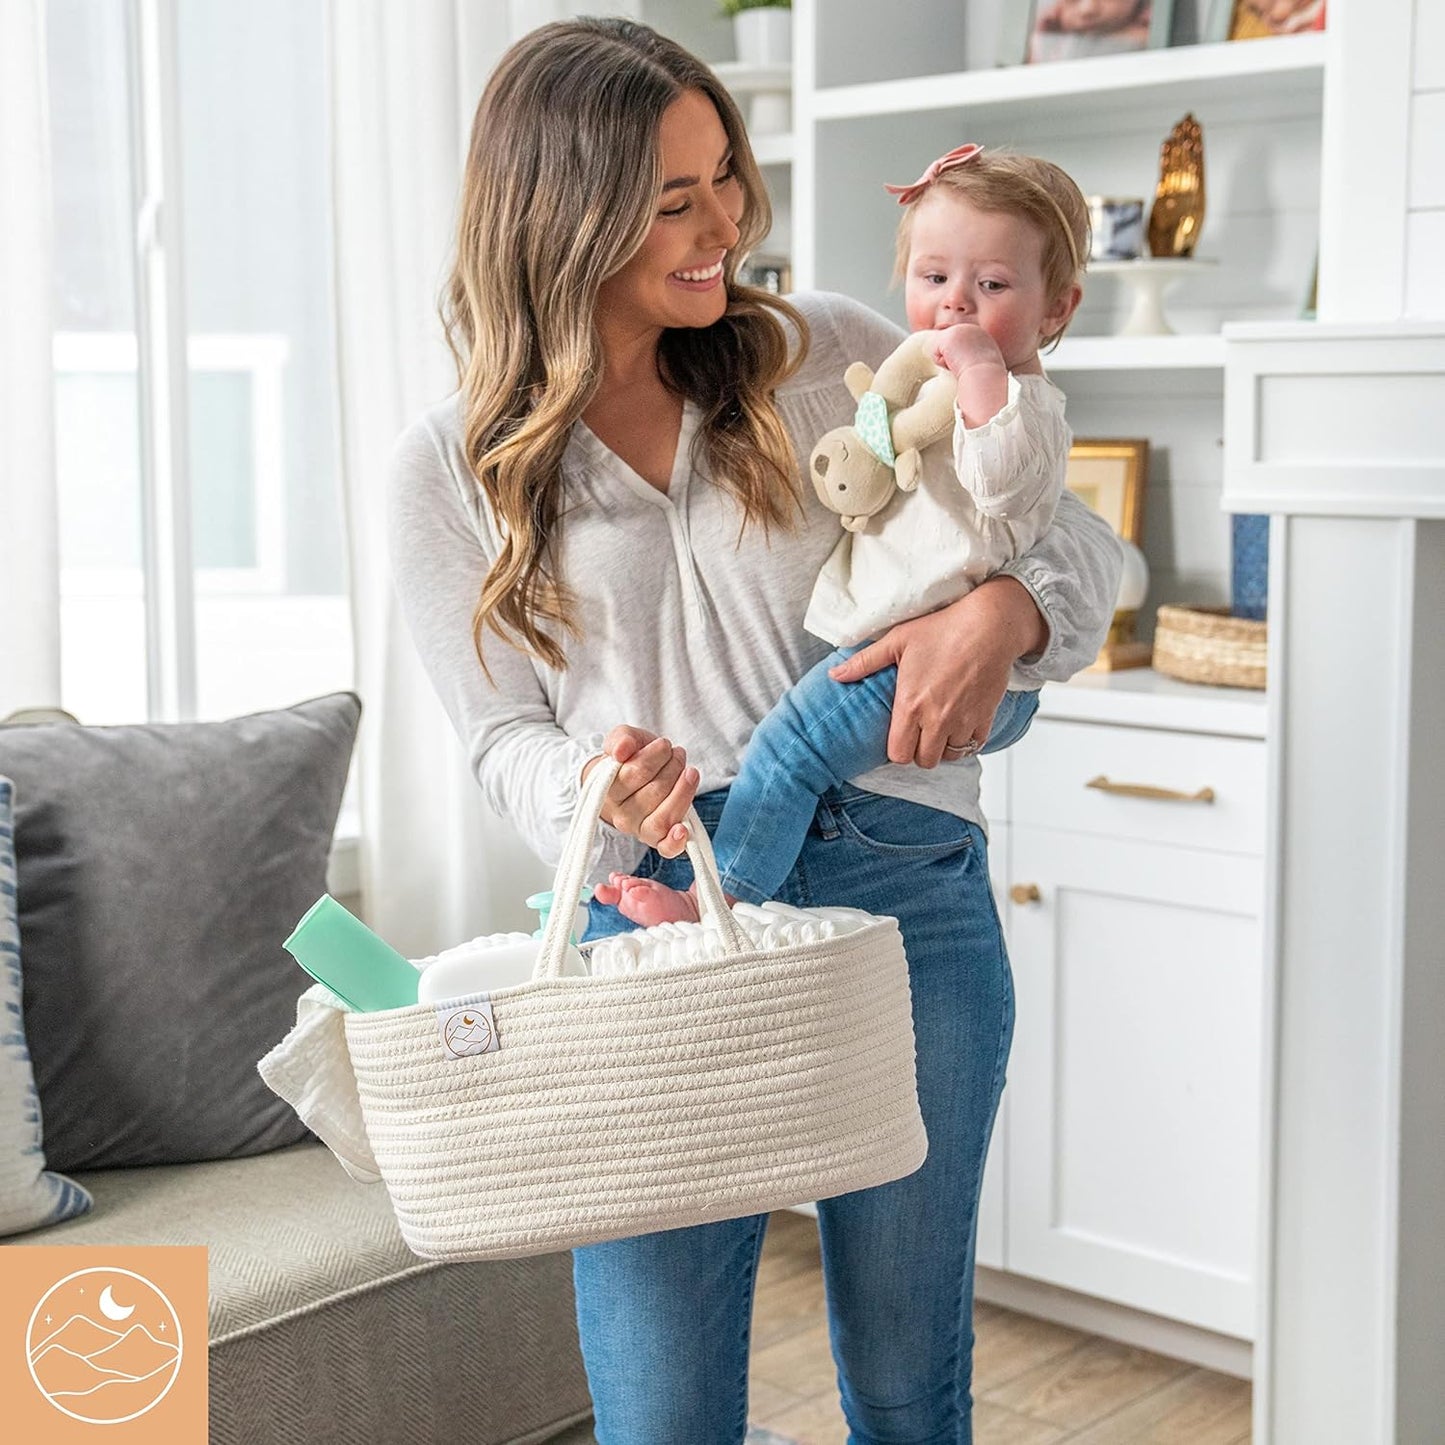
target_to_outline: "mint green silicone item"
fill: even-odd
[[[365,1012],[415,1005],[418,999],[419,970],[328,894],[322,896],[303,916],[284,945],[301,967],[355,1010]]]
[[[525,901],[525,906],[539,912],[539,927],[531,936],[537,940],[543,936],[553,901],[553,890],[547,890],[529,896]],[[592,899],[592,889],[584,885],[580,892],[580,902],[584,904]],[[575,947],[578,941],[574,934],[569,940]]]

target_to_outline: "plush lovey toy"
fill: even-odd
[[[862,362],[849,366],[844,381],[859,405],[854,423],[831,430],[816,445],[810,457],[810,474],[817,494],[826,507],[839,514],[847,531],[860,531],[892,498],[895,488],[910,491],[917,487],[921,471],[921,451],[935,442],[951,436],[954,423],[955,382],[950,374],[934,362],[926,332],[908,336],[874,373]]]

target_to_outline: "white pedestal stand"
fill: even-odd
[[[1226,329],[1224,503],[1230,511],[1272,514],[1269,617],[1269,880],[1266,904],[1266,1159],[1253,1439],[1264,1445],[1424,1445],[1441,1440],[1445,1411],[1445,1125],[1445,1054],[1439,1035],[1445,1012],[1445,773],[1438,740],[1445,699],[1445,399],[1445,321],[1436,323],[1246,325]]]
[[[1116,276],[1123,280],[1132,291],[1132,307],[1124,326],[1118,334],[1133,336],[1174,334],[1163,312],[1163,295],[1170,286],[1187,276],[1199,274],[1203,269],[1214,265],[1214,261],[1191,258],[1142,258],[1135,260],[1090,262],[1086,275]]]

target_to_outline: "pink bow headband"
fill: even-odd
[[[902,186],[885,184],[885,190],[896,196],[900,205],[907,206],[916,202],[943,173],[970,163],[983,153],[984,147],[977,143],[965,143],[931,162],[916,182]],[[1057,219],[1068,248],[1075,272],[1079,271],[1081,259],[1071,226],[1057,200],[1046,189],[1030,178],[1030,182],[1049,204]]]
[[[959,167],[973,160],[984,150],[978,143],[967,143],[954,149],[930,163],[918,180],[908,185],[901,186],[886,184],[884,189],[897,197],[900,205],[907,206],[916,201],[943,172]]]

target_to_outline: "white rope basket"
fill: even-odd
[[[840,937],[776,948],[754,946],[726,906],[709,840],[694,812],[688,816],[689,842],[704,917],[724,938],[723,958],[638,974],[580,977],[559,975],[600,812],[617,765],[602,764],[588,778],[555,880],[553,905],[532,980],[489,995],[496,1050],[456,1058],[442,1046],[437,1009],[429,1005],[346,1015],[345,1030],[369,1140],[407,1245],[423,1258],[454,1260],[514,1257],[760,1212],[881,1184],[914,1172],[926,1156],[926,1139],[917,1101],[908,969],[896,920],[881,917]]]

